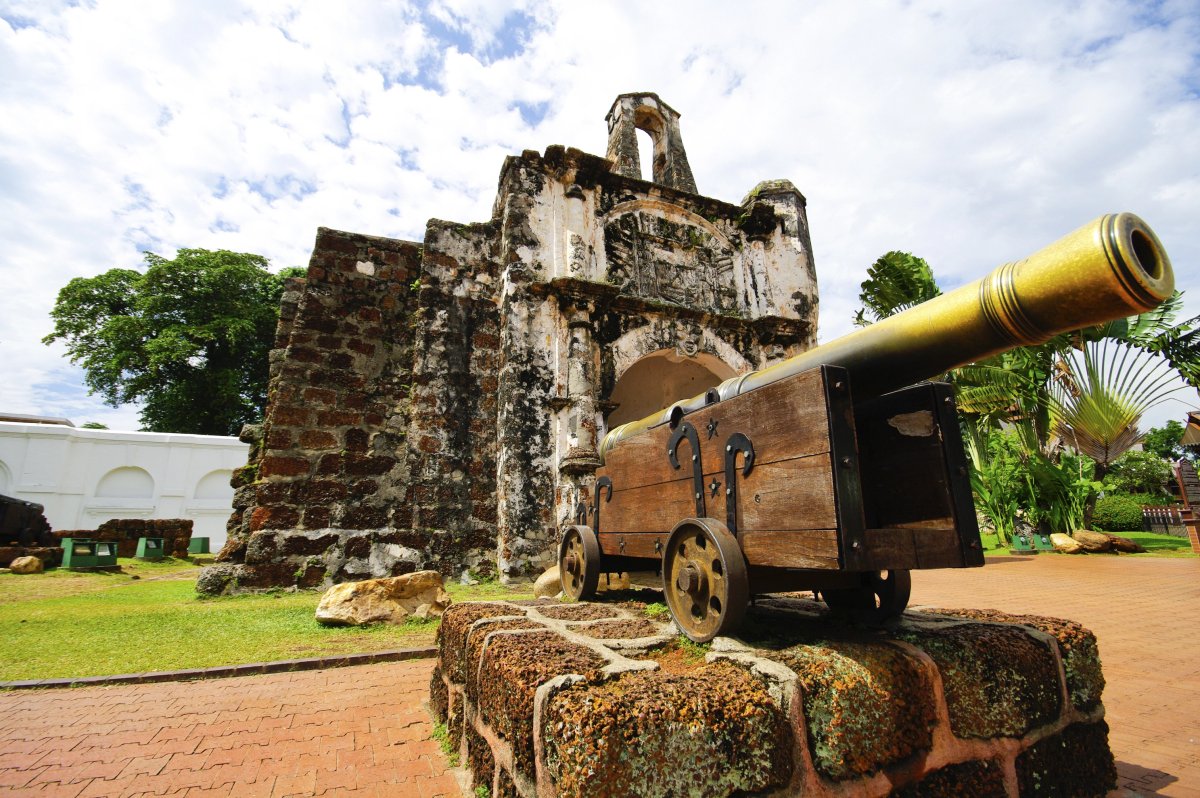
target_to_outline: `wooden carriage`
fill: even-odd
[[[566,528],[560,547],[560,566],[565,592],[576,599],[592,595],[601,572],[661,570],[666,598],[675,619],[688,636],[701,642],[737,628],[752,593],[817,589],[830,605],[882,619],[902,611],[907,603],[910,569],[983,565],[983,558],[957,419],[949,386],[930,382],[854,405],[847,370],[823,365],[659,425],[621,443],[598,472],[594,502],[586,511],[587,524]]]

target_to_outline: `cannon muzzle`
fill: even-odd
[[[873,397],[1020,346],[1042,343],[1056,335],[1150,310],[1172,295],[1175,281],[1168,256],[1151,228],[1133,213],[1104,215],[1023,260],[1002,265],[983,278],[896,315],[761,370],[734,377],[706,393],[610,431],[600,446],[601,459],[621,440],[716,401],[730,398],[823,364],[847,368],[856,401]]]

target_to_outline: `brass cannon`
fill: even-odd
[[[1045,342],[1051,336],[1149,310],[1171,295],[1174,281],[1169,259],[1153,232],[1139,217],[1126,213],[1104,216],[1021,261],[1003,265],[980,280],[765,369],[737,376],[700,395],[611,430],[603,441],[591,507],[579,508],[580,523],[563,529],[558,561],[565,594],[578,600],[592,596],[603,572],[660,570],[667,604],[683,632],[700,643],[737,629],[752,594],[791,590],[818,590],[829,606],[882,620],[902,612],[908,603],[911,569],[982,566],[983,556],[952,389],[945,383],[913,383],[1018,346]]]

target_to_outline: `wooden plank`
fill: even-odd
[[[772,530],[835,529],[837,525],[830,460],[827,453],[785,461],[756,465],[747,477],[740,477],[737,488],[739,497],[738,531]],[[680,520],[696,516],[692,479],[686,478],[670,482],[614,491],[611,501],[602,504],[600,514],[600,533],[669,532]],[[723,471],[705,474],[705,516],[726,521],[725,478]],[[711,489],[714,481],[718,484],[715,495]]]
[[[785,568],[824,569],[839,569],[838,548],[838,535],[836,529],[818,529],[814,530],[777,530],[747,531],[741,535],[741,546],[749,564]]]
[[[907,528],[869,528],[864,531],[864,544],[867,550],[866,559],[872,569],[914,569],[918,567],[918,561],[912,530]]]
[[[904,526],[906,527],[874,528],[866,530],[867,559],[871,568],[886,569],[918,569],[962,567],[964,563],[957,530],[951,525],[938,528]]]
[[[670,534],[664,533],[603,533],[598,536],[602,554],[609,556],[621,556],[652,559],[661,559],[661,550],[665,548]]]
[[[912,530],[917,556],[917,567],[921,569],[963,567],[965,564],[958,530],[951,526],[943,529],[922,528]]]
[[[819,367],[702,409],[684,418],[697,430],[705,474],[724,472],[725,441],[737,431],[746,435],[753,441],[757,463],[770,463],[829,451],[828,424],[822,372]],[[668,482],[690,475],[691,446],[685,442],[677,447],[681,470],[672,469],[666,451],[673,431],[665,424],[620,442],[606,457],[606,465],[597,473],[608,475],[618,490]],[[715,433],[710,438],[708,428],[710,420],[716,422]]]

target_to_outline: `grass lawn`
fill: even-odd
[[[0,681],[42,678],[62,678],[194,668],[431,645],[437,624],[410,622],[401,626],[323,627],[313,620],[320,592],[288,592],[202,599],[193,592],[198,566],[178,559],[152,563],[121,559],[122,573],[86,573],[57,570],[40,575],[0,575]],[[531,584],[521,591],[494,584],[466,587],[451,583],[447,590],[455,600],[532,597]]]

